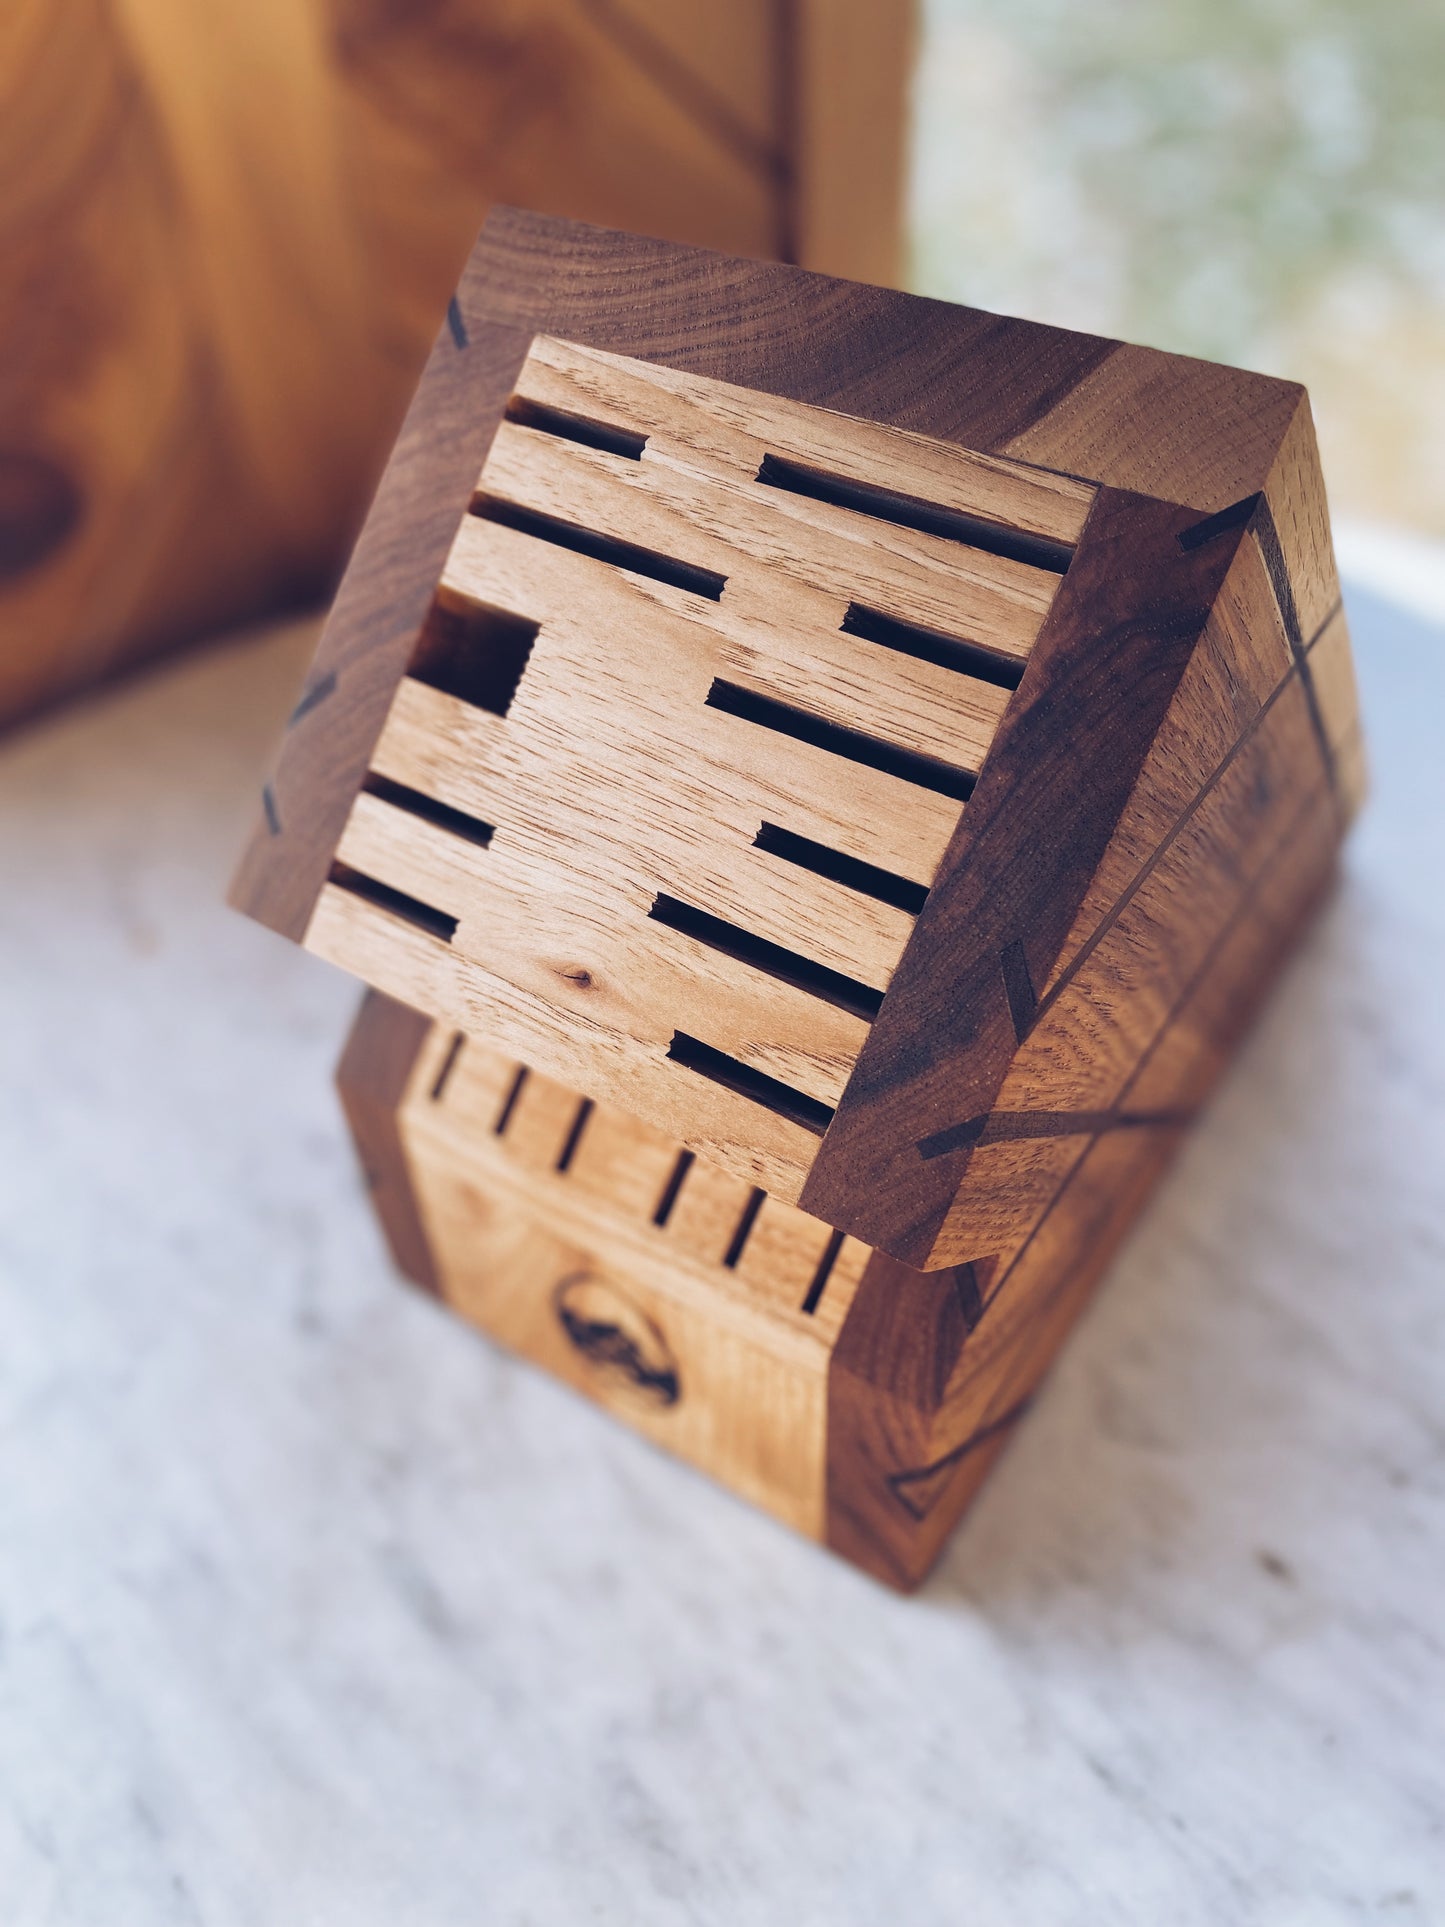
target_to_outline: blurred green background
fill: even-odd
[[[911,286],[942,296],[1297,378],[1310,387],[1332,507],[1346,514],[1445,534],[1445,7],[1437,0],[1193,0],[1162,6],[1114,0],[925,0],[923,47],[915,84]]]

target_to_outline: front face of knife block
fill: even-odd
[[[781,1199],[798,1200],[1072,554],[1095,491],[1064,477],[543,336],[532,343],[453,543],[421,641],[397,690],[305,940],[361,977],[651,1119],[706,1158]]]
[[[579,1094],[484,1044],[434,1025],[421,1036],[390,1119],[428,1259],[411,1269],[463,1318],[601,1404],[631,1426],[812,1538],[825,1534],[826,1403],[829,1357],[871,1255],[867,1248],[690,1153],[655,1128]],[[364,1073],[342,1068],[341,1095],[355,1114]],[[409,1017],[373,1005],[363,1021],[373,1029]]]

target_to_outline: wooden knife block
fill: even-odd
[[[799,1526],[900,1584],[920,1576],[1207,1091],[1325,883],[1363,781],[1354,687],[1306,396],[1293,385],[860,286],[508,213],[488,222],[394,456],[289,730],[235,894],[243,907],[387,993],[362,1020],[342,1079],[353,1115],[383,1120],[418,1239],[408,1265],[484,1325]],[[683,1168],[679,1221],[654,1222],[671,1171]],[[517,1113],[496,1124],[522,1064]]]

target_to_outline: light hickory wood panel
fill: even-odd
[[[927,887],[961,813],[959,803],[804,743],[788,740],[781,749],[771,735],[720,711],[705,709],[698,717],[688,765],[692,781],[700,783],[716,773],[706,798],[719,830],[732,835],[708,854],[716,864],[727,847],[747,848],[765,821]],[[557,814],[547,785],[548,763],[507,738],[500,719],[407,677],[400,682],[372,761],[376,772],[409,783],[490,824],[506,817],[514,834],[528,824],[532,790],[539,789],[550,819]],[[653,849],[677,827],[675,812],[650,807],[645,793],[620,793],[582,743],[568,765],[569,795],[584,813],[609,826],[608,837],[642,833],[644,851]],[[603,717],[587,715],[584,736],[604,727]]]
[[[547,1009],[504,982],[464,968],[450,946],[334,886],[325,887],[308,930],[308,948],[341,964],[390,998],[428,1010],[454,1012],[456,1023],[472,1037],[508,1034],[532,1039],[564,1061],[561,1073],[575,1086],[600,1068],[602,1081],[621,1092],[617,1102],[645,1112],[648,1118],[702,1155],[725,1165],[780,1196],[794,1202],[816,1150],[817,1136],[805,1127],[713,1081],[686,1073],[663,1055],[628,1050],[625,1040],[604,1024],[561,1033],[563,1049]]]
[[[495,1135],[504,1135],[510,1155],[524,1168],[542,1171],[557,1169],[582,1103],[577,1094],[568,1087],[522,1066],[518,1066],[519,1080],[513,1084],[510,1104],[493,1129]]]
[[[795,1311],[803,1309],[825,1258],[831,1251],[835,1262],[837,1234],[822,1222],[779,1200],[766,1197],[756,1215],[735,1267],[742,1279],[780,1305]],[[831,1281],[831,1264],[824,1285]]]
[[[529,487],[525,500],[562,519],[714,570],[727,581],[719,601],[650,589],[650,599],[698,632],[692,649],[706,648],[716,671],[845,726],[976,772],[1000,721],[1012,681],[992,684],[854,636],[841,628],[853,600],[966,641],[987,642],[1004,654],[1025,654],[1058,579],[1030,570],[1032,602],[996,605],[997,596],[971,601],[963,573],[921,568],[910,586],[905,569],[890,569],[885,583],[872,555],[861,569],[846,549],[832,568],[810,567],[807,579],[790,576],[705,535],[687,512],[638,513],[651,504],[630,480],[643,466],[588,451],[558,453],[556,441],[529,435],[525,461],[510,460],[492,479],[551,483],[550,469],[562,468],[567,486]],[[555,581],[538,583],[535,545],[516,553],[509,569],[507,544],[485,522],[463,524],[442,581],[454,594],[484,602],[510,591],[544,621],[607,625],[627,599],[628,584],[604,564],[560,565]],[[617,463],[574,486],[574,471],[593,461]],[[678,627],[655,619],[644,635],[655,644],[661,631]]]
[[[596,1107],[592,1113],[568,1168],[573,1184],[601,1199],[607,1200],[626,1215],[651,1222],[663,1198],[680,1155],[679,1147],[666,1135],[638,1119],[606,1107]]]
[[[778,982],[685,933],[658,924],[629,932],[610,932],[587,901],[548,893],[541,879],[498,855],[497,887],[474,884],[462,906],[463,916],[477,919],[472,944],[465,946],[461,924],[454,944],[417,926],[417,913],[431,906],[397,907],[369,895],[366,876],[330,886],[323,902],[346,896],[371,923],[377,943],[392,933],[421,934],[461,974],[526,996],[539,1015],[569,1016],[591,1031],[608,1030],[625,1056],[665,1053],[677,1022],[683,1018],[710,1043],[821,1104],[835,1103],[867,1029],[864,1019],[784,982]],[[375,880],[404,895],[414,852],[423,839],[439,840],[444,834],[389,810],[406,832],[382,848],[368,844],[369,859],[386,874]],[[344,947],[347,935],[338,928],[331,941]]]
[[[448,585],[475,604],[531,611],[541,626],[503,728],[468,729],[468,755],[485,754],[481,769],[495,776],[488,807],[501,811],[501,780],[510,781],[519,793],[506,825],[515,829],[527,803],[546,816],[546,834],[557,844],[597,838],[600,811],[614,828],[633,812],[642,836],[634,851],[646,870],[669,843],[705,847],[720,834],[750,839],[771,798],[791,796],[851,854],[929,883],[958,818],[960,800],[845,755],[834,754],[747,721],[754,754],[737,770],[739,718],[708,703],[714,680],[727,680],[730,666],[713,622],[683,605],[684,591],[626,576],[600,561],[563,552],[538,557],[538,545],[510,529],[470,521],[461,533],[448,566]],[[893,742],[912,733],[909,680],[904,678]],[[878,701],[887,700],[893,652],[878,649]],[[814,711],[846,708],[846,686],[826,704],[816,698],[805,705]],[[882,729],[866,729],[855,711],[851,727],[881,742]],[[964,714],[999,714],[998,704],[972,705]],[[438,705],[430,704],[424,727],[436,729]],[[976,742],[968,762],[981,761],[984,744]]]
[[[1085,481],[1022,461],[1009,460],[849,415],[710,381],[659,364],[641,366],[630,358],[542,334],[534,342],[516,386],[518,396],[594,419],[647,428],[645,458],[724,479],[755,476],[766,454],[785,454],[812,468],[913,497],[1066,545],[1078,542],[1095,490]]]
[[[479,483],[482,490],[613,537],[716,570],[728,579],[727,599],[773,630],[810,615],[833,628],[850,600],[1015,657],[1025,657],[1057,587],[1058,574],[757,481],[745,472],[717,480],[674,465],[595,450],[564,438],[505,422],[499,428]]]
[[[555,342],[534,345],[446,564],[436,610],[373,753],[373,791],[359,796],[337,850],[333,885],[369,901],[348,918],[330,894],[311,941],[354,969],[345,931],[364,928],[368,955],[408,915],[451,949],[455,961],[432,981],[470,987],[504,1043],[570,1080],[590,1050],[597,1060],[578,1081],[602,1098],[635,1103],[638,1058],[673,1089],[667,1115],[683,1143],[791,1200],[801,1169],[761,1177],[756,1148],[718,1140],[715,1086],[821,1134],[832,1115],[1018,678],[1032,637],[1047,614],[1092,492],[1081,485],[858,423],[867,455],[838,466],[847,420]],[[558,376],[582,370],[611,384],[608,418],[556,401]],[[1000,502],[1020,503],[1049,536],[994,520]],[[772,486],[767,463],[818,457],[834,462],[827,476],[805,462]],[[567,1038],[536,1047],[548,1018]],[[509,1028],[509,1010],[520,995],[530,1016]],[[455,1002],[440,1013],[476,1028]]]

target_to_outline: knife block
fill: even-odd
[[[1307,400],[1298,386],[887,292],[514,213],[486,227],[375,503],[270,781],[235,900],[384,993],[358,1037],[435,1020],[406,1061],[424,1084],[447,1038],[465,1063],[525,1067],[523,1120],[546,1091],[599,1142],[619,1130],[734,1204],[735,1264],[556,1166],[533,1171],[483,1113],[397,1085],[381,1103],[419,1195],[434,1196],[433,1162],[513,1229],[486,1249],[534,1247],[555,1291],[553,1207],[573,1273],[649,1280],[642,1324],[539,1296],[521,1326],[501,1255],[489,1295],[439,1209],[414,1207],[445,1289],[490,1329],[596,1392],[604,1351],[708,1388],[682,1415],[647,1411],[679,1449],[855,1559],[905,1584],[919,1575],[1213,1082],[1324,886],[1363,783],[1354,686]],[[737,1298],[786,1222],[793,1245],[854,1254],[809,1313],[793,1271],[769,1333],[790,1390],[766,1416],[768,1371],[707,1374],[697,1358],[727,1355]],[[669,1267],[708,1336],[654,1346],[648,1332],[695,1326],[657,1281]]]

